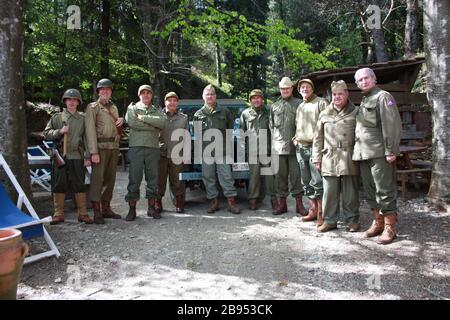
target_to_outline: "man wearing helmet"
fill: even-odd
[[[113,84],[111,80],[107,79],[101,79],[97,85],[98,100],[88,105],[86,109],[85,123],[88,148],[91,155],[92,169],[90,192],[90,196],[94,213],[94,222],[97,224],[104,224],[104,218],[121,219],[121,216],[113,212],[110,206],[115,182],[119,151],[120,129],[124,123],[123,118],[119,118],[118,109],[114,103],[110,100],[112,94]],[[100,212],[100,200],[102,205]]]
[[[54,215],[51,224],[55,225],[64,222],[64,208],[65,196],[67,192],[74,193],[78,212],[78,220],[87,224],[91,224],[94,222],[88,216],[86,208],[85,177],[85,171],[84,167],[90,165],[89,155],[85,147],[85,128],[84,115],[77,111],[77,107],[83,102],[79,91],[75,89],[67,89],[63,95],[62,100],[66,107],[63,111],[52,116],[44,131],[44,137],[49,140],[52,140],[61,147],[61,153],[65,158],[65,165],[58,167],[56,161],[52,161],[52,166],[51,181],[54,205]],[[66,144],[64,147],[62,141]]]

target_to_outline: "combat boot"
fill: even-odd
[[[217,211],[219,210],[219,200],[216,196],[216,198],[212,199],[210,206],[207,211],[207,213],[212,214],[213,214]]]
[[[379,214],[379,213],[376,209],[372,208],[371,211],[374,220],[370,228],[366,231],[365,232],[365,236],[368,238],[377,236],[383,233],[384,228],[385,224],[383,215]]]
[[[228,211],[232,213],[233,214],[240,214],[240,210],[236,205],[236,201],[234,197],[230,197],[229,199],[228,197]]]
[[[309,210],[308,214],[306,216],[302,217],[302,221],[307,222],[313,221],[317,219],[318,215],[318,204],[316,201],[316,205],[315,210]]]
[[[50,223],[51,225],[55,225],[64,222],[64,211],[65,197],[65,193],[53,193],[54,209],[54,214],[51,222]]]
[[[161,217],[161,216],[160,212],[157,212],[155,208],[156,203],[156,199],[154,198],[149,198],[148,201],[148,207],[147,214],[149,217],[153,217],[155,219],[160,219]]]
[[[102,213],[104,218],[109,219],[122,219],[122,217],[111,210],[110,203],[109,201],[102,201]]]
[[[156,199],[155,202],[155,211],[160,214],[163,210],[162,204],[162,200],[160,199]]]
[[[129,210],[125,220],[128,221],[134,221],[136,218],[137,213],[136,212],[136,207],[137,201],[129,201]]]
[[[384,230],[380,237],[378,238],[377,242],[378,244],[382,244],[384,245],[392,243],[395,238],[397,237],[396,230],[397,214],[395,213],[391,213],[391,214],[384,216]]]
[[[316,230],[321,233],[327,232],[331,230],[337,229],[337,225],[333,224],[330,224],[324,223]]]
[[[286,197],[280,197],[279,205],[278,206],[276,210],[273,214],[274,215],[280,215],[286,213],[287,213],[288,209],[287,206]]]
[[[253,210],[253,211],[257,210],[257,200],[255,199],[250,199],[249,202],[249,210]]]
[[[316,199],[308,199],[309,201],[309,205],[308,214],[312,212],[316,212],[317,214],[317,203]],[[297,216],[302,217],[300,216],[305,216],[307,215],[302,215],[298,213],[297,212]]]
[[[320,227],[324,222],[322,208],[322,200],[319,199],[315,199],[316,204],[317,220],[317,226]]]
[[[302,197],[302,195],[300,195],[295,197],[296,201],[296,211],[297,215],[302,216],[306,216],[306,210],[303,204]]]
[[[176,196],[176,212],[179,213],[184,213],[185,197],[184,193],[183,195],[180,195]]]
[[[100,205],[100,203],[98,202],[92,201],[92,208],[94,212],[94,223],[97,224],[105,224],[104,218],[101,212]]]
[[[83,222],[86,224],[93,224],[94,222],[89,216],[86,209],[86,193],[76,193],[75,196],[78,214],[78,220],[79,222]]]
[[[274,196],[272,196],[271,199],[272,213],[274,214],[276,211],[279,205],[278,200],[278,198]]]

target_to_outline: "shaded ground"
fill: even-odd
[[[189,192],[187,214],[176,214],[172,205],[166,202],[162,220],[154,220],[146,216],[146,204],[142,201],[138,203],[138,220],[131,223],[109,220],[105,226],[78,224],[75,213],[67,214],[66,224],[47,227],[62,254],[59,259],[51,258],[25,266],[18,292],[18,299],[275,299],[439,299],[450,298],[450,259],[449,232],[450,214],[430,211],[422,198],[400,202],[399,240],[388,246],[377,245],[374,239],[365,239],[362,232],[350,234],[341,224],[339,230],[319,235],[313,223],[303,223],[293,213],[294,201],[289,198],[289,213],[278,217],[272,215],[267,198],[261,210],[254,212],[245,209],[241,215],[235,216],[223,210],[213,215],[206,214],[207,202],[201,192]],[[123,200],[126,191],[127,175],[119,171],[113,207],[125,217],[128,206]],[[363,202],[361,210],[363,230],[371,224],[367,204]],[[40,202],[39,209],[42,214],[51,204],[48,197]],[[45,245],[40,241],[33,241],[30,249],[36,251]],[[243,196],[239,202],[242,209],[247,207]],[[225,200],[220,202],[225,208]]]

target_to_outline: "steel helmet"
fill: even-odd
[[[79,100],[80,104],[82,104],[83,103],[80,92],[76,89],[70,88],[71,89],[67,89],[64,93],[61,100],[63,104],[66,98],[74,98]]]
[[[97,93],[100,88],[108,87],[112,89],[113,87],[113,82],[109,79],[105,78],[98,81],[96,89]]]

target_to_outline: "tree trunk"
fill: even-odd
[[[101,30],[101,55],[100,68],[101,78],[109,78],[109,60],[110,50],[109,46],[110,42],[110,21],[111,5],[110,0],[102,0],[102,12],[101,19],[102,23]]]
[[[222,80],[221,63],[222,65],[221,56],[220,46],[218,43],[216,46],[216,75],[219,87],[222,87]]]
[[[415,57],[418,45],[418,7],[417,0],[407,0],[407,17],[405,27],[405,32],[404,55],[404,59],[411,59]]]
[[[4,0],[0,2],[0,115],[0,151],[3,155],[11,168],[21,186],[29,197],[31,196],[30,176],[27,155],[27,138],[25,108],[22,75],[23,31],[23,0]]]
[[[450,5],[449,1],[428,0],[423,2],[424,12],[424,28],[425,48],[428,71],[428,98],[433,110],[433,170],[430,189],[428,196],[433,203],[441,205],[449,210],[450,196],[450,133],[449,129],[450,121],[450,88],[448,84],[450,83],[450,43],[448,40],[450,36]]]
[[[382,25],[381,24],[381,28],[373,28],[372,27],[371,32],[375,47],[375,53],[377,62],[384,62],[388,61],[388,57],[385,44],[384,33]],[[369,0],[370,4],[380,7],[380,5],[379,0]]]

